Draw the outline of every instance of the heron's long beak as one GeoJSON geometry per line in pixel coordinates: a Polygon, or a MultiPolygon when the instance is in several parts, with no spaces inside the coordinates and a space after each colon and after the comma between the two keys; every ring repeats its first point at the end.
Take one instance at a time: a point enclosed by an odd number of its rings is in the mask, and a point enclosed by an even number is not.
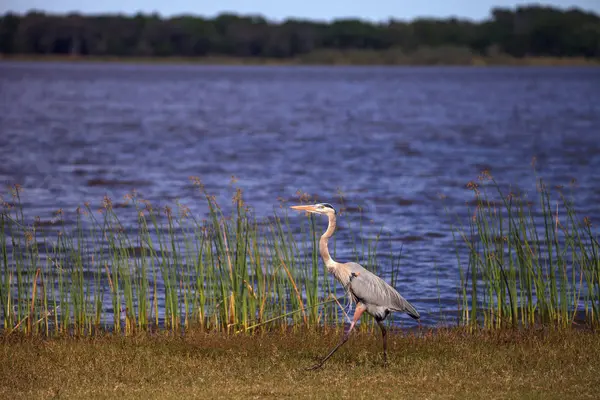
{"type": "Polygon", "coordinates": [[[296,210],[310,212],[314,213],[317,212],[316,207],[312,205],[299,205],[297,206],[291,206],[291,208],[296,210]]]}

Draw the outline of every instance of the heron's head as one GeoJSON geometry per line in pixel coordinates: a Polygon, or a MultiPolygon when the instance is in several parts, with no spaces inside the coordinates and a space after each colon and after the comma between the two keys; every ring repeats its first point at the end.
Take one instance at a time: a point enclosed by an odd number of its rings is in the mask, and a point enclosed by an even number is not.
{"type": "Polygon", "coordinates": [[[291,206],[291,208],[296,210],[305,211],[311,213],[327,215],[333,214],[334,216],[336,213],[336,211],[332,205],[328,203],[320,203],[312,205],[305,205],[291,206]]]}

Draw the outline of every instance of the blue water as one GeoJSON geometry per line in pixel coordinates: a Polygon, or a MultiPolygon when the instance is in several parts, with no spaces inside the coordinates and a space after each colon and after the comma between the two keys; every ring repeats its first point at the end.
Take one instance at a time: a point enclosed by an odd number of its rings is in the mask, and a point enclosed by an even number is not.
{"type": "MultiPolygon", "coordinates": [[[[575,200],[580,212],[600,222],[600,68],[343,67],[246,67],[2,62],[0,68],[0,182],[4,185],[23,184],[26,214],[50,220],[55,209],[73,210],[88,200],[97,207],[105,194],[119,203],[127,192],[135,187],[142,197],[162,206],[178,200],[198,215],[207,212],[189,178],[196,175],[224,204],[230,203],[232,175],[258,217],[271,215],[283,198],[287,205],[296,204],[299,190],[341,209],[338,253],[341,262],[350,245],[342,231],[361,209],[366,222],[361,236],[372,239],[383,227],[383,249],[403,253],[397,288],[435,323],[435,310],[456,308],[457,262],[452,241],[449,212],[466,217],[466,203],[474,198],[465,183],[476,178],[482,169],[489,169],[501,184],[511,184],[514,190],[535,190],[535,177],[531,164],[535,156],[537,173],[553,184],[568,185],[574,177],[577,181],[575,200]]],[[[385,259],[378,268],[386,275],[385,259]]]]}

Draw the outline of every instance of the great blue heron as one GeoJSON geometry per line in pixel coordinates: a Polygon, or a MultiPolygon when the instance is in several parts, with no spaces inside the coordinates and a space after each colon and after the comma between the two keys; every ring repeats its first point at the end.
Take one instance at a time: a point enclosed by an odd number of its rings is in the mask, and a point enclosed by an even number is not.
{"type": "Polygon", "coordinates": [[[318,369],[347,341],[356,323],[365,311],[374,317],[380,327],[382,334],[384,364],[387,364],[387,332],[383,322],[393,311],[406,313],[414,319],[419,319],[420,315],[414,307],[391,286],[379,277],[355,262],[339,263],[332,259],[328,250],[328,241],[336,229],[336,210],[329,203],[318,203],[320,204],[292,206],[293,209],[327,216],[329,222],[327,230],[320,238],[319,247],[320,254],[328,270],[349,292],[356,306],[352,321],[348,331],[344,333],[342,340],[334,349],[318,363],[308,369],[318,369]]]}

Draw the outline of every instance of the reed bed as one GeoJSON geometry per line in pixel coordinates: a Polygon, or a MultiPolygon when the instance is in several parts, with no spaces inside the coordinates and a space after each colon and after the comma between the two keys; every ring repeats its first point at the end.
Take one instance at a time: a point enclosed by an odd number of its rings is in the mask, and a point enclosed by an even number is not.
{"type": "Polygon", "coordinates": [[[597,236],[588,217],[581,218],[573,201],[573,195],[565,193],[569,188],[547,186],[542,179],[536,176],[536,194],[514,193],[509,189],[505,189],[485,170],[478,178],[467,185],[475,194],[467,224],[459,220],[454,226],[453,230],[458,247],[466,246],[466,255],[457,252],[461,286],[458,291],[459,304],[462,322],[467,325],[497,328],[544,325],[562,329],[578,325],[597,329],[599,325],[600,299],[600,247],[597,236]]]}
{"type": "MultiPolygon", "coordinates": [[[[309,328],[323,325],[337,327],[344,323],[346,299],[343,289],[328,277],[319,260],[317,243],[324,222],[294,214],[293,230],[284,207],[275,211],[271,218],[259,221],[245,202],[239,188],[233,195],[231,206],[225,212],[197,178],[192,178],[207,209],[205,218],[196,217],[183,204],[158,209],[134,192],[125,196],[126,207],[116,208],[109,197],[104,198],[100,209],[95,209],[88,203],[76,210],[73,218],[67,218],[62,210],[56,212],[52,221],[44,222],[26,217],[22,202],[23,191],[18,185],[13,187],[0,213],[0,318],[5,333],[91,335],[106,331],[129,335],[158,330],[177,332],[192,328],[220,332],[251,332],[257,329],[309,328]]],[[[373,269],[377,262],[377,238],[369,240],[355,238],[351,256],[373,269]]],[[[397,279],[399,264],[392,254],[392,279],[397,279]]],[[[310,197],[301,194],[298,203],[310,201],[310,197]]]]}
{"type": "MultiPolygon", "coordinates": [[[[61,334],[92,335],[106,331],[129,335],[142,332],[198,330],[229,333],[268,330],[310,329],[324,326],[339,329],[347,320],[347,297],[342,287],[328,275],[318,256],[318,239],[324,228],[322,220],[295,215],[291,224],[284,204],[267,219],[257,219],[244,200],[240,188],[233,192],[231,205],[223,209],[197,178],[193,178],[206,211],[203,217],[194,216],[188,207],[179,203],[157,208],[133,192],[125,195],[125,206],[114,207],[111,198],[105,197],[99,210],[87,203],[68,218],[60,209],[49,223],[27,216],[22,204],[22,189],[15,185],[4,200],[0,215],[0,320],[5,334],[17,333],[50,335],[61,334]]],[[[572,199],[561,189],[553,192],[538,178],[536,198],[505,190],[486,172],[467,186],[475,193],[467,219],[459,216],[450,228],[455,238],[460,285],[456,288],[460,324],[495,329],[544,325],[563,329],[579,324],[598,329],[600,306],[600,246],[589,219],[579,217],[572,199]]],[[[381,233],[368,241],[363,234],[362,216],[344,215],[346,242],[354,244],[343,259],[357,261],[377,273],[381,233]]],[[[400,254],[388,253],[385,260],[394,287],[401,274],[400,254]]],[[[374,329],[373,321],[367,317],[363,327],[374,329]]],[[[301,194],[296,203],[315,201],[301,194]]],[[[335,236],[329,248],[336,254],[335,236]]]]}

